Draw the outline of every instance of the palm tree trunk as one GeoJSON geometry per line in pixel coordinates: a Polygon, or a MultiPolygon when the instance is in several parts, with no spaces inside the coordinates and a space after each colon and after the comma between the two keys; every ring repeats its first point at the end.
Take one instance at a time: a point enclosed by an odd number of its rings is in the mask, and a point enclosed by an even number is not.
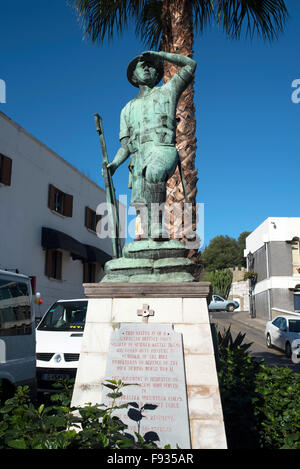
{"type": "MultiPolygon", "coordinates": [[[[192,82],[183,93],[179,101],[177,108],[177,124],[176,143],[185,177],[188,200],[193,204],[193,216],[192,221],[193,229],[196,230],[196,215],[197,173],[195,169],[196,141],[195,130],[196,132],[196,125],[194,99],[194,87],[192,82]]],[[[163,5],[163,25],[162,48],[165,52],[178,53],[187,56],[192,57],[193,53],[193,17],[192,2],[189,0],[164,0],[163,5]]],[[[184,204],[184,195],[178,168],[175,174],[170,178],[167,184],[167,203],[170,205],[174,203],[179,203],[184,204]]],[[[177,71],[177,66],[165,61],[164,82],[167,82],[177,71]]],[[[176,231],[176,221],[173,216],[171,223],[176,231]]],[[[189,254],[193,256],[193,251],[189,254]]]]}

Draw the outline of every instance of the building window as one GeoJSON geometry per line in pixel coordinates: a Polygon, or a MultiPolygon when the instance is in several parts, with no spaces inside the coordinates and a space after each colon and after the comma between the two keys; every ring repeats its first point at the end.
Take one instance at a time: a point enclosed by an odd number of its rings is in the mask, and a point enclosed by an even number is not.
{"type": "Polygon", "coordinates": [[[291,244],[292,254],[292,261],[293,271],[293,275],[299,275],[298,268],[299,270],[300,265],[299,246],[299,240],[294,239],[291,244]]]}
{"type": "Polygon", "coordinates": [[[295,290],[294,295],[294,311],[296,312],[300,312],[300,290],[295,290]]]}
{"type": "Polygon", "coordinates": [[[99,233],[100,228],[98,224],[100,221],[101,219],[101,215],[97,215],[96,212],[88,207],[86,207],[85,210],[85,226],[89,229],[95,232],[98,231],[99,233]],[[98,229],[97,230],[97,225],[98,225],[98,229]]]}
{"type": "Polygon", "coordinates": [[[83,283],[95,283],[96,281],[96,264],[94,263],[84,263],[83,266],[83,283]]]}
{"type": "Polygon", "coordinates": [[[73,195],[67,194],[50,184],[49,188],[48,207],[52,210],[66,217],[72,217],[73,211],[73,195]]]}
{"type": "Polygon", "coordinates": [[[62,278],[62,252],[55,250],[46,250],[46,257],[45,274],[47,277],[56,279],[61,280],[62,278]]]}
{"type": "Polygon", "coordinates": [[[12,159],[0,154],[0,183],[9,186],[11,185],[12,162],[12,159]]]}

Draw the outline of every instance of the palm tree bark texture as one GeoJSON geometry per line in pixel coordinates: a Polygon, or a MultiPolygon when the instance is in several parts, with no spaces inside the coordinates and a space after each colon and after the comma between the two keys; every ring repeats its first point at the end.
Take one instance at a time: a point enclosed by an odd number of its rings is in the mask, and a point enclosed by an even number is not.
{"type": "MultiPolygon", "coordinates": [[[[197,171],[195,168],[196,146],[196,122],[194,100],[194,83],[192,82],[182,94],[177,106],[176,121],[177,119],[176,144],[185,178],[187,195],[189,202],[193,204],[192,231],[196,231],[196,217],[197,171]]],[[[191,0],[165,0],[163,3],[162,20],[163,24],[163,31],[161,44],[162,48],[165,52],[178,53],[189,57],[193,57],[193,44],[194,40],[193,29],[193,9],[191,0]]],[[[185,204],[184,196],[180,174],[178,168],[174,175],[168,180],[167,187],[167,202],[169,206],[175,203],[185,204]]],[[[168,82],[179,69],[169,62],[165,61],[164,66],[164,82],[168,82]]],[[[182,222],[173,218],[170,221],[176,232],[176,224],[182,222]]],[[[194,257],[195,251],[190,251],[190,257],[194,257]]],[[[190,231],[190,227],[186,227],[190,231]]]]}

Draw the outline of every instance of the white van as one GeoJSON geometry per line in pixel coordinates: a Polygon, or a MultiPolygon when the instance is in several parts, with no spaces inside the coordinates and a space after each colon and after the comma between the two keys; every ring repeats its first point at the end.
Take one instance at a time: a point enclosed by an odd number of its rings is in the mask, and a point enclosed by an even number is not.
{"type": "Polygon", "coordinates": [[[36,361],[37,381],[38,391],[55,391],[52,385],[60,379],[68,379],[75,378],[77,370],[86,316],[88,301],[87,299],[73,299],[71,300],[59,300],[50,307],[41,320],[36,329],[36,361]]]}
{"type": "Polygon", "coordinates": [[[35,336],[35,312],[32,294],[30,277],[3,270],[0,270],[0,399],[4,400],[13,395],[15,388],[20,385],[29,385],[33,394],[35,394],[36,388],[35,336]]]}

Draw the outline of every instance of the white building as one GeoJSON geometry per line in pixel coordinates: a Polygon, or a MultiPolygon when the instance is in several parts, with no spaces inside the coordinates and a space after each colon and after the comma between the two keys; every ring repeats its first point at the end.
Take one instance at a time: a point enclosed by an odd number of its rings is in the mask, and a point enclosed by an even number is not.
{"type": "Polygon", "coordinates": [[[60,298],[79,298],[84,296],[82,284],[87,282],[99,281],[103,274],[102,265],[111,258],[112,246],[110,238],[99,239],[96,233],[101,223],[100,217],[95,215],[98,203],[105,202],[105,194],[104,190],[5,115],[0,112],[0,218],[1,222],[0,235],[0,268],[14,270],[33,277],[33,282],[43,301],[37,312],[38,317],[44,313],[47,307],[60,298]]]}
{"type": "Polygon", "coordinates": [[[246,272],[246,267],[236,267],[234,268],[230,268],[233,274],[233,278],[228,298],[236,301],[240,304],[236,311],[249,311],[249,287],[248,280],[243,280],[246,272]]]}
{"type": "Polygon", "coordinates": [[[250,309],[255,316],[270,319],[278,314],[287,313],[295,314],[300,312],[300,261],[299,250],[300,228],[300,217],[269,217],[246,238],[246,249],[244,253],[248,263],[248,270],[257,273],[257,277],[252,294],[252,303],[250,300],[250,309]]]}

